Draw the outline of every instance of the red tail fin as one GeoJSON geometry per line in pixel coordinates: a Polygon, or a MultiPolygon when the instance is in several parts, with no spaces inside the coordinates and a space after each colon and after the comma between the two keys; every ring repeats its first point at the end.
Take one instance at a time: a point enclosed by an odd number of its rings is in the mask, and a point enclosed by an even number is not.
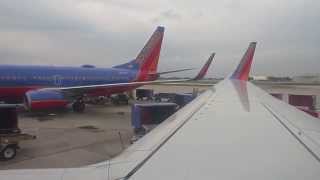
{"type": "Polygon", "coordinates": [[[160,54],[162,41],[163,39],[164,31],[164,27],[159,26],[155,31],[144,47],[138,55],[135,60],[139,65],[139,72],[137,76],[137,80],[139,81],[148,80],[149,76],[149,74],[156,73],[160,54]]]}
{"type": "Polygon", "coordinates": [[[240,63],[237,67],[237,68],[233,73],[230,78],[233,79],[241,80],[246,81],[248,80],[252,62],[255,50],[256,44],[258,43],[254,42],[251,42],[246,52],[242,58],[240,63]]]}
{"type": "Polygon", "coordinates": [[[198,74],[193,80],[198,80],[203,79],[203,78],[206,74],[212,62],[215,55],[215,53],[212,53],[208,60],[207,61],[198,74]]]}
{"type": "Polygon", "coordinates": [[[159,26],[155,31],[147,42],[144,47],[140,52],[135,59],[127,63],[115,66],[113,67],[116,68],[128,69],[132,70],[137,71],[136,81],[141,81],[148,80],[149,76],[149,74],[155,74],[157,73],[157,69],[161,48],[162,42],[164,34],[164,27],[159,26]]]}

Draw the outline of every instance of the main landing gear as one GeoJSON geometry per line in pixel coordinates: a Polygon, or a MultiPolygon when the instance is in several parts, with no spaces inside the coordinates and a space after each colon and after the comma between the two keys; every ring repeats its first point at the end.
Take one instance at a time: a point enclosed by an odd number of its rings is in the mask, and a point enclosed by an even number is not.
{"type": "Polygon", "coordinates": [[[83,100],[81,99],[76,100],[72,105],[72,108],[74,112],[76,112],[80,113],[84,112],[85,108],[85,104],[83,100]]]}

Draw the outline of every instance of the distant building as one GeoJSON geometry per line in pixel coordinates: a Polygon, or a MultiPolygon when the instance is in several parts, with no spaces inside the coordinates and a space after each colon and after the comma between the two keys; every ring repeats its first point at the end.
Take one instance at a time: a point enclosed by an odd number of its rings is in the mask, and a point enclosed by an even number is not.
{"type": "Polygon", "coordinates": [[[268,77],[266,76],[251,76],[252,81],[253,80],[262,81],[267,81],[268,79],[268,77]]]}
{"type": "Polygon", "coordinates": [[[270,81],[281,82],[285,82],[292,81],[292,78],[288,77],[279,77],[269,76],[268,79],[270,81]]]}
{"type": "Polygon", "coordinates": [[[320,83],[320,75],[304,75],[302,76],[297,76],[293,77],[293,81],[303,83],[320,83]]]}
{"type": "Polygon", "coordinates": [[[289,77],[283,77],[267,76],[252,76],[251,75],[250,80],[259,81],[265,81],[280,82],[286,82],[291,81],[293,80],[289,77]]]}

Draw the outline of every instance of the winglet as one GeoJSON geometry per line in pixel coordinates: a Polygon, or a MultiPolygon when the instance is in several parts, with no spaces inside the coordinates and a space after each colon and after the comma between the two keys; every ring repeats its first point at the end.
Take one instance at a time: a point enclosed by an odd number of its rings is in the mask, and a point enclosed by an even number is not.
{"type": "Polygon", "coordinates": [[[233,73],[230,78],[230,79],[234,79],[246,81],[248,80],[252,62],[255,50],[255,49],[257,42],[251,42],[246,52],[242,58],[239,65],[238,65],[236,70],[233,73]]]}
{"type": "Polygon", "coordinates": [[[197,75],[193,80],[198,80],[203,79],[203,78],[206,74],[212,62],[215,55],[215,53],[212,53],[208,60],[207,61],[201,69],[199,73],[197,75]]]}

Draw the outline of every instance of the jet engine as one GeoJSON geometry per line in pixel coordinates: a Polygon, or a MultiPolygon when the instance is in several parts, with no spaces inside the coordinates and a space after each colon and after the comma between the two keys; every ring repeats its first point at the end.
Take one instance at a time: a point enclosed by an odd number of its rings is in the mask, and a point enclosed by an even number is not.
{"type": "Polygon", "coordinates": [[[66,106],[69,102],[68,101],[61,92],[53,90],[33,90],[28,92],[27,91],[25,98],[25,106],[28,107],[26,108],[31,110],[46,109],[62,107],[66,106]]]}

